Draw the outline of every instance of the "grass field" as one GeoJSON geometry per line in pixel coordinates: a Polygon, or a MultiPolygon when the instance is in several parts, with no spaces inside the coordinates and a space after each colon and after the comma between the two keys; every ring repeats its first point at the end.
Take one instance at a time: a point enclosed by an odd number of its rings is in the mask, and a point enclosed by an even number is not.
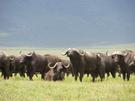
{"type": "MultiPolygon", "coordinates": [[[[65,78],[65,80],[63,81],[52,82],[40,80],[40,74],[38,77],[34,77],[34,81],[29,81],[28,78],[22,78],[18,76],[17,77],[13,77],[8,80],[4,80],[0,77],[0,101],[135,101],[135,75],[131,75],[131,79],[129,82],[121,80],[123,79],[118,77],[114,80],[111,76],[102,82],[101,82],[99,78],[97,79],[95,83],[91,82],[91,77],[87,77],[85,76],[82,83],[78,82],[80,81],[75,82],[73,77],[70,76],[65,78]]],[[[44,48],[46,49],[34,48],[3,48],[1,49],[5,51],[9,54],[19,54],[20,49],[24,52],[35,51],[38,53],[43,54],[49,53],[57,55],[63,58],[66,58],[59,53],[63,52],[67,49],[50,49],[44,48]]],[[[107,50],[112,51],[118,49],[116,50],[128,49],[135,50],[135,44],[131,44],[133,45],[114,46],[109,47],[87,48],[82,48],[89,51],[97,52],[97,51],[101,52],[105,52],[107,50]]]]}
{"type": "Polygon", "coordinates": [[[86,76],[81,84],[79,81],[75,82],[73,78],[70,76],[71,77],[66,77],[64,81],[51,82],[47,81],[40,80],[40,77],[36,78],[35,76],[34,81],[29,81],[28,78],[13,77],[6,81],[1,79],[0,80],[0,101],[134,101],[135,97],[135,76],[132,76],[130,81],[129,82],[125,81],[118,77],[115,79],[111,78],[111,77],[102,82],[101,83],[99,77],[98,80],[94,83],[91,82],[91,78],[87,77],[86,76]]]}

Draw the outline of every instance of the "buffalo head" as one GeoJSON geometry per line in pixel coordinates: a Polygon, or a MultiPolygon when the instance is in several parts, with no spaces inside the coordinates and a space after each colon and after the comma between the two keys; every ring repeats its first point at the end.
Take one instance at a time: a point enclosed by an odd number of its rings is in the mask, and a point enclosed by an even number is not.
{"type": "Polygon", "coordinates": [[[74,48],[69,48],[64,55],[68,55],[66,56],[70,58],[75,58],[73,57],[77,58],[85,55],[85,52],[82,50],[78,50],[74,48]]]}
{"type": "Polygon", "coordinates": [[[114,51],[116,52],[113,52],[111,56],[114,62],[114,63],[118,64],[125,61],[124,60],[124,59],[127,54],[126,52],[126,54],[122,52],[118,51],[114,51]]]}
{"type": "Polygon", "coordinates": [[[70,64],[65,64],[61,62],[56,62],[55,64],[51,63],[48,64],[48,67],[51,69],[53,69],[54,73],[53,79],[54,81],[59,80],[63,80],[64,78],[65,73],[67,68],[69,68],[70,64]]]}

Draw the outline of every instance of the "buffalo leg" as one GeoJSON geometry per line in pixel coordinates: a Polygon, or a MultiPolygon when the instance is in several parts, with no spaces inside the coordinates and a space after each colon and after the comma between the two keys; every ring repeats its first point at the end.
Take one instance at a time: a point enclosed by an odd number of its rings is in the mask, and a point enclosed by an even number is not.
{"type": "Polygon", "coordinates": [[[29,76],[29,80],[34,80],[32,79],[34,74],[32,71],[29,76]]]}
{"type": "Polygon", "coordinates": [[[130,72],[128,72],[127,75],[127,81],[129,81],[130,77],[130,72]]]}
{"type": "Polygon", "coordinates": [[[123,80],[125,80],[126,74],[125,72],[121,73],[123,74],[123,80]]]}
{"type": "Polygon", "coordinates": [[[84,73],[80,73],[80,78],[79,76],[80,82],[82,82],[83,74],[84,73]]]}
{"type": "Polygon", "coordinates": [[[78,74],[77,70],[73,71],[75,72],[75,81],[77,81],[78,75],[78,74]]]}
{"type": "Polygon", "coordinates": [[[114,79],[116,77],[116,73],[113,71],[111,71],[111,74],[114,79]]]}
{"type": "Polygon", "coordinates": [[[87,73],[87,77],[89,77],[89,73],[87,73]]]}
{"type": "Polygon", "coordinates": [[[75,74],[75,81],[77,81],[78,75],[79,74],[75,74]]]}
{"type": "Polygon", "coordinates": [[[101,81],[103,81],[103,80],[105,77],[104,73],[99,73],[101,81]]]}
{"type": "Polygon", "coordinates": [[[41,79],[44,80],[45,74],[45,70],[44,68],[41,72],[41,79]]]}
{"type": "Polygon", "coordinates": [[[44,80],[45,74],[46,73],[41,73],[41,79],[44,80]]]}
{"type": "Polygon", "coordinates": [[[4,72],[4,78],[6,81],[6,76],[4,72]]]}
{"type": "Polygon", "coordinates": [[[31,75],[30,77],[29,75],[29,80],[33,80],[31,75]]]}
{"type": "Polygon", "coordinates": [[[101,67],[99,69],[99,75],[102,82],[105,77],[105,69],[101,67]]]}
{"type": "Polygon", "coordinates": [[[28,70],[28,71],[29,80],[33,80],[32,77],[33,79],[34,71],[32,67],[31,66],[28,70]]]}
{"type": "Polygon", "coordinates": [[[21,71],[22,77],[25,77],[25,68],[23,66],[21,71]]]}
{"type": "Polygon", "coordinates": [[[110,75],[109,72],[107,72],[107,79],[110,75]]]}
{"type": "Polygon", "coordinates": [[[95,73],[91,73],[92,78],[92,82],[95,82],[96,74],[95,73]]]}
{"type": "Polygon", "coordinates": [[[9,69],[8,68],[4,68],[3,71],[4,79],[6,79],[4,80],[9,79],[9,69]]]}
{"type": "Polygon", "coordinates": [[[95,82],[95,77],[92,77],[92,82],[95,82]]]}

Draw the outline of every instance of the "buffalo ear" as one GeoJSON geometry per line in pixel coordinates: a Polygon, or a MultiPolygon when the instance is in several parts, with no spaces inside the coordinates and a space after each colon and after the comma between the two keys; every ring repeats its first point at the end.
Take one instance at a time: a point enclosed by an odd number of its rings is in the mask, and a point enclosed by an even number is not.
{"type": "Polygon", "coordinates": [[[97,60],[99,60],[100,62],[101,58],[100,54],[96,54],[97,60]]]}

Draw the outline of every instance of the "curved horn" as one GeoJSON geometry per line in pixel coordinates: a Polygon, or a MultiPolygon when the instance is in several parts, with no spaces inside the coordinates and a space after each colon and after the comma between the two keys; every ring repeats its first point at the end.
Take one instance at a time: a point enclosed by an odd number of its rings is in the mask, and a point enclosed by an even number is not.
{"type": "Polygon", "coordinates": [[[81,56],[84,56],[86,54],[84,53],[80,53],[81,56]]]}
{"type": "Polygon", "coordinates": [[[33,53],[30,53],[26,54],[26,56],[30,57],[34,54],[33,53]]]}
{"type": "Polygon", "coordinates": [[[125,55],[120,51],[115,51],[111,54],[114,55],[116,54],[117,55],[125,55]]]}
{"type": "Polygon", "coordinates": [[[51,66],[52,63],[49,63],[48,66],[51,70],[52,69],[56,67],[57,63],[56,62],[54,66],[51,66]]]}
{"type": "Polygon", "coordinates": [[[63,64],[65,68],[69,68],[70,67],[70,63],[66,64],[68,65],[63,64]]]}
{"type": "Polygon", "coordinates": [[[82,50],[75,50],[82,56],[86,55],[84,54],[86,53],[82,50]]]}
{"type": "Polygon", "coordinates": [[[12,56],[12,57],[9,58],[11,61],[15,59],[16,58],[12,56]]]}

